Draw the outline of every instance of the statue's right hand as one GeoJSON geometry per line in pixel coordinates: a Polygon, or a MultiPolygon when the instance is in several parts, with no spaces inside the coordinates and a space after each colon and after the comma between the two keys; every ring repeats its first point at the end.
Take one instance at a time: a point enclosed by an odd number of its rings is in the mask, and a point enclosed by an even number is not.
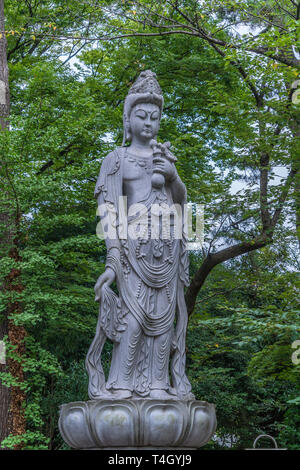
{"type": "Polygon", "coordinates": [[[104,285],[108,287],[114,282],[116,277],[115,273],[113,269],[109,267],[107,267],[105,271],[98,279],[96,283],[94,288],[95,294],[95,301],[99,301],[101,296],[101,290],[104,285]]]}

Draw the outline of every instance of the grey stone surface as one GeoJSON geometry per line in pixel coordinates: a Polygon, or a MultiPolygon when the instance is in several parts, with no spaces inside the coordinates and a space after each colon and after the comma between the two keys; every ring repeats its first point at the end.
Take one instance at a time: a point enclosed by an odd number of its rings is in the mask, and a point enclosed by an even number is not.
{"type": "Polygon", "coordinates": [[[103,208],[101,221],[104,229],[116,227],[115,237],[111,231],[106,239],[107,253],[106,270],[99,278],[95,286],[96,300],[101,301],[96,335],[86,358],[86,367],[89,374],[89,395],[91,399],[144,397],[165,399],[192,400],[191,386],[185,372],[185,338],[188,318],[184,298],[184,286],[188,285],[188,256],[182,218],[181,237],[176,237],[174,218],[170,220],[170,231],[166,233],[167,226],[159,211],[177,205],[177,210],[185,211],[186,189],[177,172],[175,164],[176,159],[170,150],[170,143],[161,144],[156,141],[163,105],[163,97],[155,75],[150,71],[144,71],[130,89],[124,105],[124,145],[107,155],[102,164],[95,191],[99,207],[103,208]],[[115,342],[109,376],[106,382],[100,360],[101,353],[106,337],[115,342]],[[120,233],[122,226],[119,202],[122,195],[127,197],[128,225],[128,238],[123,238],[120,233]],[[115,280],[117,284],[118,296],[109,288],[115,280]],[[142,209],[135,209],[135,204],[142,204],[142,209]],[[134,232],[140,220],[139,233],[134,232]],[[115,213],[115,219],[108,217],[115,213]]]}
{"type": "Polygon", "coordinates": [[[62,405],[59,425],[62,436],[71,447],[84,449],[115,448],[198,448],[205,444],[214,433],[216,422],[214,406],[204,402],[195,401],[185,370],[185,342],[188,317],[184,296],[184,288],[189,282],[189,266],[183,217],[176,219],[175,214],[184,214],[186,201],[186,189],[177,172],[175,164],[176,158],[170,150],[170,142],[163,143],[156,142],[163,105],[163,97],[155,75],[150,71],[144,71],[130,89],[124,105],[124,135],[123,146],[108,154],[103,160],[95,191],[107,249],[106,271],[100,276],[95,286],[95,299],[99,304],[99,314],[96,333],[86,358],[86,367],[89,377],[89,402],[79,402],[62,405]],[[105,377],[101,362],[102,349],[107,339],[113,341],[113,351],[108,378],[105,377]],[[161,211],[175,207],[176,211],[169,220],[170,229],[161,211]],[[118,294],[111,288],[115,281],[118,294]],[[128,213],[126,222],[121,214],[128,213]],[[128,231],[124,237],[124,226],[128,231]]]}
{"type": "Polygon", "coordinates": [[[61,434],[70,447],[77,449],[144,448],[177,448],[196,449],[206,444],[214,433],[216,425],[216,418],[214,405],[200,401],[159,400],[139,399],[133,400],[127,399],[125,400],[94,400],[86,402],[76,402],[62,405],[59,426],[61,434]]]}

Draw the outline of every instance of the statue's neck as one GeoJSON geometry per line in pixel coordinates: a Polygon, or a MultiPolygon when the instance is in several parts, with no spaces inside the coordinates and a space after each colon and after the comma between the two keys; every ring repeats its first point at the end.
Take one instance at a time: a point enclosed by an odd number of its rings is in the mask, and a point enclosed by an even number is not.
{"type": "Polygon", "coordinates": [[[132,143],[128,148],[128,151],[133,154],[133,155],[138,156],[145,158],[152,158],[153,154],[153,152],[150,146],[137,144],[136,143],[132,143]]]}

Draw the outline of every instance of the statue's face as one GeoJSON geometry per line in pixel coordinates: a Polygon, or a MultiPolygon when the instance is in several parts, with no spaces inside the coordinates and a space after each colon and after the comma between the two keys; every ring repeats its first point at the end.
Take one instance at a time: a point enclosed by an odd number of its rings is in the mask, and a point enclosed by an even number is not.
{"type": "Polygon", "coordinates": [[[160,124],[160,110],[158,106],[154,104],[150,103],[142,103],[136,105],[132,110],[130,116],[130,128],[132,136],[146,142],[157,136],[160,124]]]}

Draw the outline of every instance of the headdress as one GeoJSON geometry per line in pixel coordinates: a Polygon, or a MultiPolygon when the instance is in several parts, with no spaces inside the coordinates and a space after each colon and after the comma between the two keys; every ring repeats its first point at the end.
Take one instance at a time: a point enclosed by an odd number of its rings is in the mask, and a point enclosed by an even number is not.
{"type": "Polygon", "coordinates": [[[139,103],[152,103],[157,105],[160,109],[161,113],[163,108],[163,102],[164,102],[161,89],[158,83],[156,74],[149,70],[141,72],[139,76],[135,82],[130,89],[127,96],[125,100],[124,106],[123,119],[124,128],[123,147],[127,140],[131,140],[130,132],[129,127],[129,120],[131,111],[134,106],[139,103]]]}

